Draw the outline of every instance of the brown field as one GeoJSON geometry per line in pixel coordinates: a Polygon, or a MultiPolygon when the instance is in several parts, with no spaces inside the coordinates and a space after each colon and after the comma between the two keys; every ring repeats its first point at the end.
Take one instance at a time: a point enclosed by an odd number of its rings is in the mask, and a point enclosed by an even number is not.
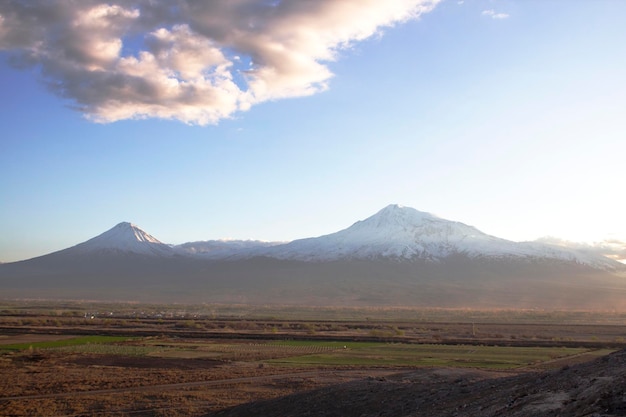
{"type": "Polygon", "coordinates": [[[385,311],[376,316],[375,311],[293,310],[292,315],[270,309],[242,310],[214,307],[148,306],[34,303],[6,303],[0,317],[0,416],[52,415],[75,416],[109,415],[126,416],[197,416],[213,414],[237,405],[335,385],[350,381],[396,378],[409,372],[427,382],[443,375],[481,379],[553,369],[588,361],[625,346],[626,331],[620,315],[609,313],[604,315],[580,313],[528,312],[385,311]]]}

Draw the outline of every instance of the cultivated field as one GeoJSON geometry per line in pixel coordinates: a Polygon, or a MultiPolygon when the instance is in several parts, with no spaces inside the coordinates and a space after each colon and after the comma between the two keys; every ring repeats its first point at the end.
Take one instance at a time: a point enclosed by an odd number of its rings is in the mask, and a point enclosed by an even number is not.
{"type": "Polygon", "coordinates": [[[152,306],[76,303],[4,303],[0,316],[0,415],[45,415],[72,416],[93,415],[196,416],[207,415],[255,400],[274,398],[349,381],[388,378],[407,372],[423,372],[424,378],[429,378],[434,368],[488,378],[560,368],[602,356],[625,346],[626,331],[622,316],[615,314],[536,312],[493,312],[426,310],[384,310],[290,309],[219,306],[152,306]]]}

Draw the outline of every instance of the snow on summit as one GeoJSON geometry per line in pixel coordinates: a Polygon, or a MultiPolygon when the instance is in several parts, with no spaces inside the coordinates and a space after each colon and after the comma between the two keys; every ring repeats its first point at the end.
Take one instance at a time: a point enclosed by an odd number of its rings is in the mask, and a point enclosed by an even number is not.
{"type": "Polygon", "coordinates": [[[72,249],[83,252],[99,252],[106,251],[127,252],[145,255],[172,255],[176,252],[168,245],[163,243],[134,224],[127,222],[122,222],[105,232],[83,243],[76,245],[72,249]]]}

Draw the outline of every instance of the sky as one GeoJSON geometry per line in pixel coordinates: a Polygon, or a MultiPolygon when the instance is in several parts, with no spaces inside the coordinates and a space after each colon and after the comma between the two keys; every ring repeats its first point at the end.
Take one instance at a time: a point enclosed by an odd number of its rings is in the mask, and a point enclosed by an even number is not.
{"type": "Polygon", "coordinates": [[[130,221],[162,241],[173,244],[210,239],[249,239],[287,241],[339,231],[391,204],[399,204],[471,225],[486,233],[516,241],[544,239],[599,245],[626,258],[625,186],[626,170],[626,2],[618,0],[388,0],[351,0],[123,1],[3,0],[0,4],[0,263],[26,259],[69,247],[102,233],[122,221],[130,221]]]}

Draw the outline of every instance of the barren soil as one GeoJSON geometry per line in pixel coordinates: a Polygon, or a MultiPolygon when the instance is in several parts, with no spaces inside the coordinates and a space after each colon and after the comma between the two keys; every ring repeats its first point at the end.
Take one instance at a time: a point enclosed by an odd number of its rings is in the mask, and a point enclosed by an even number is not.
{"type": "Polygon", "coordinates": [[[198,415],[254,400],[280,397],[296,392],[365,378],[372,375],[379,377],[398,372],[398,369],[307,369],[261,366],[243,362],[223,362],[205,359],[172,359],[111,355],[90,355],[40,351],[1,355],[0,363],[0,416],[60,415],[120,415],[181,416],[198,415]]]}

